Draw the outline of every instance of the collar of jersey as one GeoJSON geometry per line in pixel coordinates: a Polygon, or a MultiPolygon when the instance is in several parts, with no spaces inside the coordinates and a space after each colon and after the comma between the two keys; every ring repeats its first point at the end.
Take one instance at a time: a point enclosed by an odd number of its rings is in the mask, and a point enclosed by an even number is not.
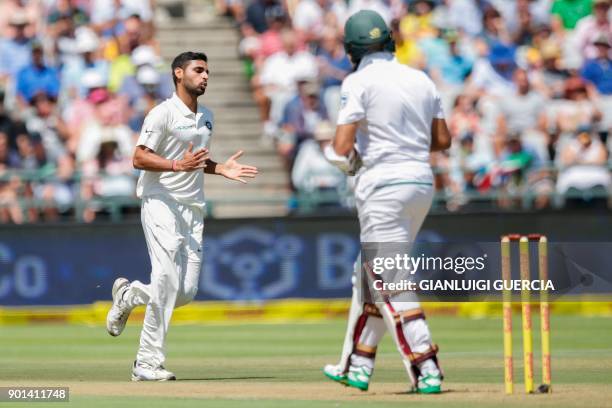
{"type": "Polygon", "coordinates": [[[377,53],[366,54],[361,61],[358,67],[358,70],[362,69],[366,66],[372,63],[384,61],[390,61],[394,59],[394,55],[389,52],[375,52],[377,53]]]}
{"type": "MultiPolygon", "coordinates": [[[[173,104],[177,107],[183,116],[188,116],[195,115],[195,113],[190,110],[186,105],[178,96],[175,91],[172,96],[171,100],[173,104]]],[[[198,104],[198,112],[200,112],[200,108],[198,104]]]]}

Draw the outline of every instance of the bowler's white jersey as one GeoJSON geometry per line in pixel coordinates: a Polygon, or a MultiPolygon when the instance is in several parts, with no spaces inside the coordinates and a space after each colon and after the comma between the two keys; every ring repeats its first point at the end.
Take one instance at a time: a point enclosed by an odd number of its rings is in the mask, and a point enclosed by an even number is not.
{"type": "MultiPolygon", "coordinates": [[[[204,147],[209,148],[213,125],[213,117],[212,112],[203,106],[199,105],[197,114],[192,112],[175,93],[172,97],[153,108],[145,118],[137,146],[146,146],[162,157],[172,160],[181,160],[190,143],[193,143],[193,153],[204,147]]],[[[200,170],[189,172],[156,172],[142,170],[137,185],[137,196],[141,198],[149,196],[159,195],[169,197],[182,204],[204,208],[204,172],[200,170]]]]}
{"type": "Polygon", "coordinates": [[[359,122],[356,144],[366,169],[380,163],[407,165],[411,167],[429,166],[431,135],[431,125],[434,118],[444,118],[440,97],[433,82],[425,73],[397,62],[390,52],[379,52],[364,56],[357,69],[343,80],[341,95],[341,105],[337,125],[359,122]]]}

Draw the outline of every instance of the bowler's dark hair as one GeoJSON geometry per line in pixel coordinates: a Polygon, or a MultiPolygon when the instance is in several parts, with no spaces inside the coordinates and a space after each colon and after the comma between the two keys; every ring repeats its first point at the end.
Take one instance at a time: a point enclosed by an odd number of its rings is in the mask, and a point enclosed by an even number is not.
{"type": "Polygon", "coordinates": [[[171,67],[172,71],[172,75],[175,87],[176,87],[177,83],[177,78],[174,72],[176,68],[184,69],[187,64],[191,61],[196,60],[202,60],[208,62],[206,54],[201,52],[193,52],[189,51],[180,54],[176,56],[172,63],[171,67]]]}

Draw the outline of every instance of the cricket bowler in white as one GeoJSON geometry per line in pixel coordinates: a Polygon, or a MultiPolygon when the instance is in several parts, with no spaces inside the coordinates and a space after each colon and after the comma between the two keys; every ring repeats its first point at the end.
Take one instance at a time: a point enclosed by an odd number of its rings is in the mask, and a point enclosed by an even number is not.
{"type": "Polygon", "coordinates": [[[254,178],[258,168],[241,164],[236,161],[243,151],[237,152],[224,163],[216,163],[210,159],[208,150],[214,125],[212,112],[197,102],[197,98],[205,92],[209,77],[207,55],[197,52],[186,52],[177,56],[172,63],[172,72],[176,90],[173,96],[152,109],[145,119],[133,156],[133,166],[141,171],[137,186],[137,196],[142,199],[141,220],[151,262],[150,284],[119,278],[115,281],[112,290],[113,304],[107,316],[107,331],[113,336],[120,335],[133,308],[146,304],[146,309],[139,347],[132,371],[132,381],[157,381],[176,380],[175,375],[164,368],[165,356],[165,341],[173,310],[192,301],[197,291],[202,260],[202,247],[204,223],[204,173],[221,175],[246,184],[245,178],[254,178]]]}
{"type": "MultiPolygon", "coordinates": [[[[325,152],[327,159],[350,174],[355,174],[355,195],[360,227],[360,242],[368,243],[413,243],[430,208],[434,194],[433,175],[429,162],[431,152],[450,148],[450,137],[436,87],[426,74],[397,62],[393,55],[394,45],[389,29],[380,15],[373,11],[363,10],[350,17],[345,26],[345,47],[356,69],[342,83],[341,104],[334,141],[325,152]]],[[[415,295],[411,295],[409,301],[392,298],[384,302],[366,303],[354,286],[347,332],[339,365],[326,365],[323,373],[332,380],[367,391],[373,371],[377,347],[386,330],[391,333],[407,370],[413,390],[419,393],[441,393],[442,374],[437,361],[437,346],[433,343],[423,312],[415,295]]]]}

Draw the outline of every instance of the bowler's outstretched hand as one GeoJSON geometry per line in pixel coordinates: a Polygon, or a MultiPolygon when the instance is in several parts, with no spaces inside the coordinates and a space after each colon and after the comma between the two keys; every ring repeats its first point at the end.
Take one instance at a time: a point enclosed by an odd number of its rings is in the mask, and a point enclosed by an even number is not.
{"type": "Polygon", "coordinates": [[[241,164],[236,160],[242,156],[244,152],[240,150],[229,158],[222,166],[221,169],[220,174],[229,179],[237,181],[245,184],[248,182],[243,178],[255,178],[258,173],[257,167],[246,165],[241,164]]]}

